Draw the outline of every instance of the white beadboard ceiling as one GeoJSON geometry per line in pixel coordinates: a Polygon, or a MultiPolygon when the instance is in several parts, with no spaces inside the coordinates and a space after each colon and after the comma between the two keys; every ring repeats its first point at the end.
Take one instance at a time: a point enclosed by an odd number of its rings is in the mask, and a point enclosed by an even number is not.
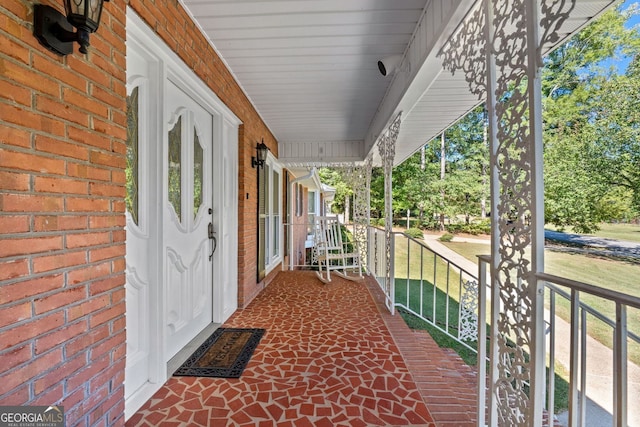
{"type": "MultiPolygon", "coordinates": [[[[455,76],[442,72],[436,53],[473,3],[473,0],[184,0],[185,5],[221,55],[279,142],[281,159],[298,164],[362,160],[369,151],[385,124],[403,110],[403,121],[397,148],[396,164],[400,162],[478,103],[468,94],[460,73],[455,76]],[[406,53],[405,71],[385,78],[378,72],[377,61],[386,56],[406,53]]],[[[612,3],[607,0],[578,0],[578,5],[563,31],[571,33],[612,3]]]]}
{"type": "Polygon", "coordinates": [[[415,28],[427,0],[252,0],[185,0],[186,5],[225,60],[278,140],[300,142],[362,140],[389,81],[378,72],[377,60],[384,56],[403,53],[415,28]]]}

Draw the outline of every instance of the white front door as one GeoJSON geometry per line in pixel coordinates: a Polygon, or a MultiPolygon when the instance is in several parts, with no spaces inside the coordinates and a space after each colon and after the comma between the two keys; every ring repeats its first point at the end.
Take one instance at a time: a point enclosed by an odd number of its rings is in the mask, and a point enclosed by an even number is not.
{"type": "Polygon", "coordinates": [[[167,81],[165,120],[167,130],[163,176],[163,214],[164,260],[166,291],[165,357],[171,358],[212,321],[212,260],[215,236],[210,240],[209,227],[213,232],[212,178],[213,116],[173,82],[167,81]]]}
{"type": "Polygon", "coordinates": [[[127,87],[127,122],[126,221],[126,320],[127,348],[125,378],[125,399],[129,417],[133,408],[137,409],[149,395],[149,384],[161,381],[160,360],[161,354],[157,350],[158,327],[153,322],[158,317],[155,309],[159,303],[162,277],[158,270],[158,253],[161,236],[157,232],[159,217],[156,210],[158,192],[155,187],[159,171],[157,158],[158,148],[155,144],[161,133],[153,119],[158,110],[151,100],[153,95],[153,76],[149,62],[129,43],[127,59],[128,78],[127,87]]]}
{"type": "Polygon", "coordinates": [[[127,153],[126,292],[127,352],[125,378],[125,418],[130,418],[167,380],[167,362],[212,321],[223,323],[237,309],[238,151],[238,119],[215,95],[154,33],[131,9],[127,9],[127,41],[128,149],[127,153]],[[209,223],[217,240],[217,249],[210,259],[214,240],[209,238],[209,223]]]}

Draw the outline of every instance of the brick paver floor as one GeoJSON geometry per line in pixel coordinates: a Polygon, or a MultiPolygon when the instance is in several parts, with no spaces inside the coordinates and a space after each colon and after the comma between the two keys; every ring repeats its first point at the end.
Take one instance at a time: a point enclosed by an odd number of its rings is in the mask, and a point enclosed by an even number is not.
{"type": "Polygon", "coordinates": [[[266,332],[240,379],[173,377],[127,422],[127,426],[300,426],[473,426],[474,422],[475,375],[456,355],[440,349],[427,333],[410,331],[399,315],[392,316],[385,310],[380,290],[372,278],[352,283],[337,277],[328,285],[322,284],[312,272],[283,272],[245,309],[239,310],[225,323],[225,327],[265,328],[266,332]]]}

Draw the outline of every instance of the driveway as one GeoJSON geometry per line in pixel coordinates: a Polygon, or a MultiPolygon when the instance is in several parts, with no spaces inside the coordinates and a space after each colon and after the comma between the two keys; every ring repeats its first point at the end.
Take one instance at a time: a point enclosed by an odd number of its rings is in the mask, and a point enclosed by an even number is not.
{"type": "Polygon", "coordinates": [[[545,239],[553,242],[557,242],[581,248],[585,251],[590,253],[599,254],[616,258],[628,258],[640,260],[640,243],[629,241],[606,238],[545,230],[545,239]]]}

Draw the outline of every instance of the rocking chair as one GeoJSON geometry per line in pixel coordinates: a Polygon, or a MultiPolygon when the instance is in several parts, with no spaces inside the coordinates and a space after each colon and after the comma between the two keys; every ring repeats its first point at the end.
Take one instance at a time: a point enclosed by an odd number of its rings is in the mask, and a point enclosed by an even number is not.
{"type": "Polygon", "coordinates": [[[360,255],[355,247],[349,251],[349,242],[343,242],[342,237],[342,228],[337,216],[320,216],[316,218],[316,246],[319,271],[317,273],[318,277],[323,283],[327,283],[331,282],[331,271],[348,280],[358,280],[363,278],[360,259],[360,255]],[[357,272],[357,276],[349,275],[349,271],[357,272]]]}

